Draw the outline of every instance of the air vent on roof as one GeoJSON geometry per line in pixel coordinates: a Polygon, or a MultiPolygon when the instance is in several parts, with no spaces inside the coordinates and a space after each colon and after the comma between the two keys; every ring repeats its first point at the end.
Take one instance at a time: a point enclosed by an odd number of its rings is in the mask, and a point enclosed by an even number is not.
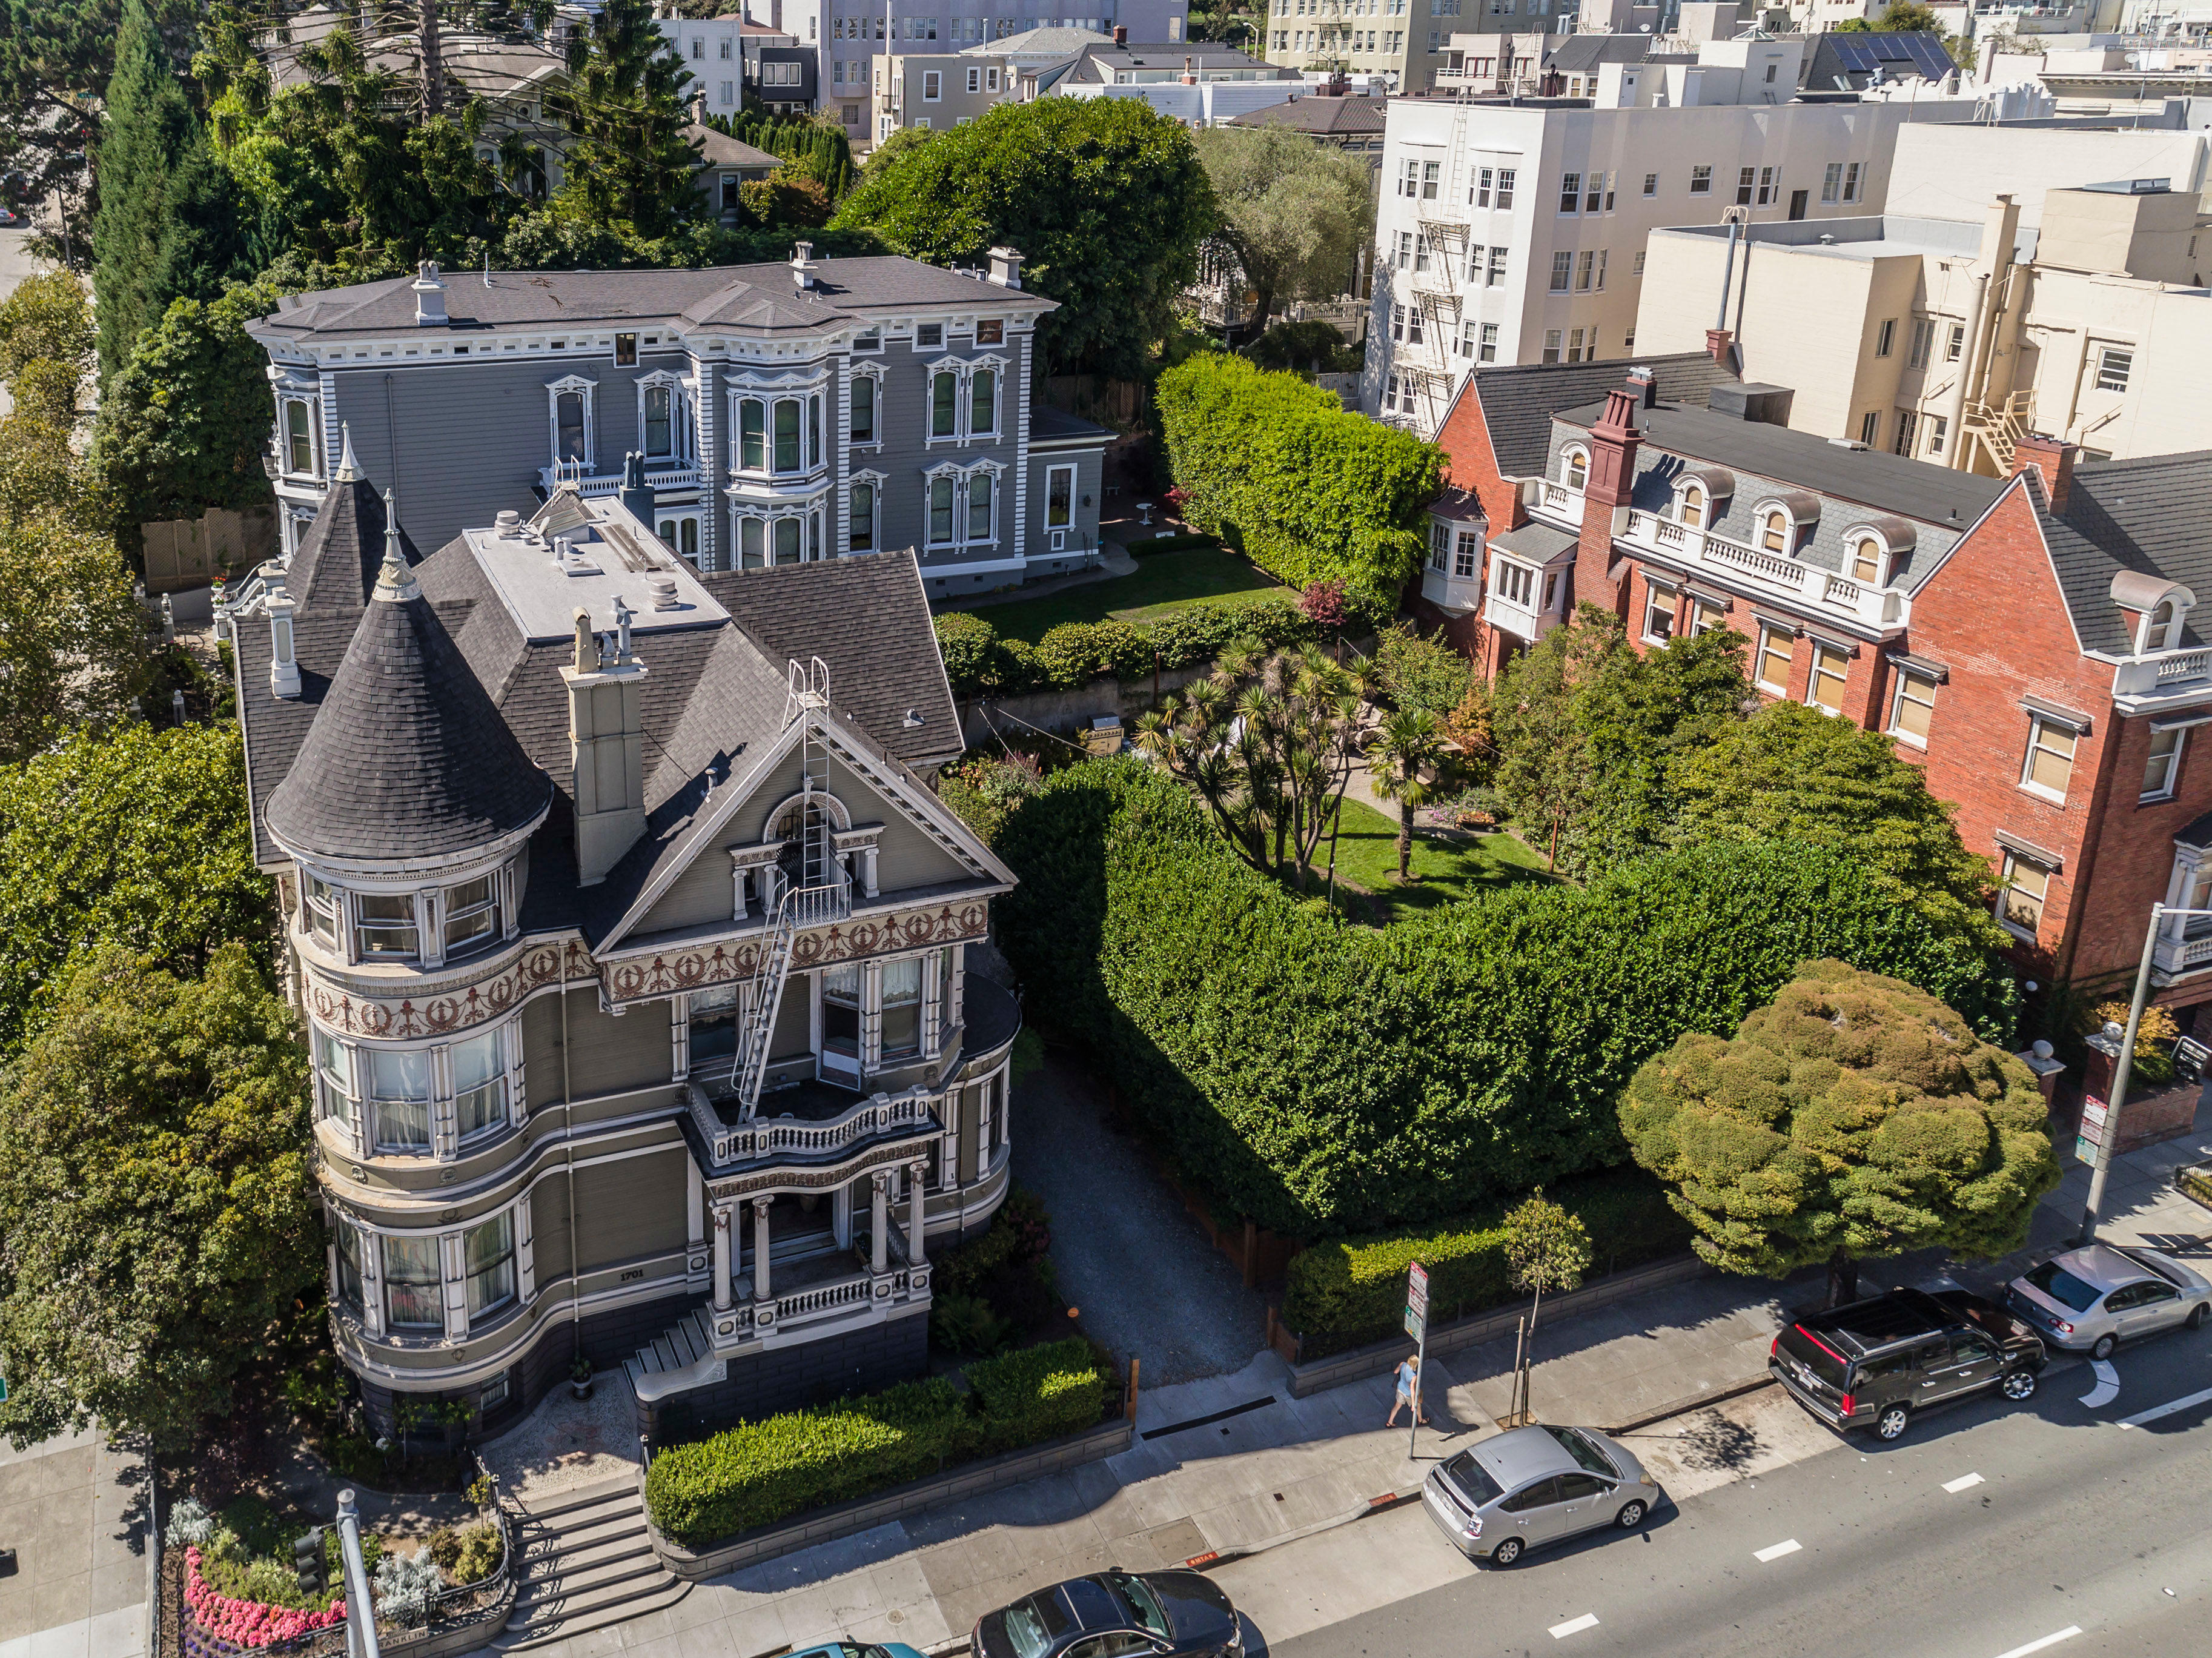
{"type": "Polygon", "coordinates": [[[1847,438],[1830,438],[1827,441],[1831,446],[1854,451],[1864,452],[1868,450],[1869,446],[1863,441],[1847,438]]]}

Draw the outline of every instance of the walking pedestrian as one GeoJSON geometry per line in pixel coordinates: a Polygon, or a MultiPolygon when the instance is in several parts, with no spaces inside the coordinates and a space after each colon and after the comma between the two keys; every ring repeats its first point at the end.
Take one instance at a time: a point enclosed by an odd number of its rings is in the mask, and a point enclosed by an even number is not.
{"type": "Polygon", "coordinates": [[[1393,1406],[1386,1423],[1386,1428],[1395,1425],[1399,1412],[1410,1405],[1415,1424],[1425,1424],[1426,1421],[1421,1401],[1419,1365],[1417,1356],[1410,1354],[1400,1363],[1395,1373],[1395,1396],[1393,1406]]]}

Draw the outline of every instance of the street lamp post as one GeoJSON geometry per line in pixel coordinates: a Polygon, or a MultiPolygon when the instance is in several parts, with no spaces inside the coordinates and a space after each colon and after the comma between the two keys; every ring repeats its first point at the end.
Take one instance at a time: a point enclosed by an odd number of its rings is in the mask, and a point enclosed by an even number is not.
{"type": "Polygon", "coordinates": [[[2135,1047],[2147,1000],[2156,942],[2165,921],[2175,917],[2212,917],[2212,910],[2185,909],[2154,902],[2142,951],[2129,1014],[2115,1069],[2106,1121],[2100,1130],[2090,1187],[2083,1216],[2079,1247],[2085,1248],[2094,1242],[2112,1154],[2112,1147],[2130,1084],[2135,1047]]]}

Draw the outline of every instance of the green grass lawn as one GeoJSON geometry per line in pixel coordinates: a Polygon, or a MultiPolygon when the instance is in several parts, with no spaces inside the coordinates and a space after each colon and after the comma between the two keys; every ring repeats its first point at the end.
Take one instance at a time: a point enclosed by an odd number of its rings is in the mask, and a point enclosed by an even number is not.
{"type": "Polygon", "coordinates": [[[1142,559],[1132,574],[1068,588],[1043,598],[970,607],[1003,637],[1036,642],[1053,627],[1067,623],[1091,623],[1110,618],[1133,623],[1151,622],[1192,604],[1208,600],[1253,600],[1288,591],[1233,551],[1215,547],[1158,554],[1142,559]]]}
{"type": "MultiPolygon", "coordinates": [[[[1343,802],[1336,850],[1337,903],[1349,918],[1370,925],[1384,925],[1426,909],[1523,881],[1551,882],[1556,878],[1546,872],[1544,856],[1510,833],[1500,832],[1453,840],[1415,829],[1409,869],[1415,879],[1401,886],[1396,876],[1396,821],[1349,797],[1343,802]]],[[[1325,836],[1316,853],[1316,874],[1326,870],[1329,842],[1325,836]]]]}

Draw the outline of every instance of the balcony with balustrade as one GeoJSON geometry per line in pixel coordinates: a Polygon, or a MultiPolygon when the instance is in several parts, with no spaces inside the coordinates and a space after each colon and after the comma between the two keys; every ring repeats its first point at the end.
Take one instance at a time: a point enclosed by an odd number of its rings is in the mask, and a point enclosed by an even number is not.
{"type": "Polygon", "coordinates": [[[2112,692],[2116,711],[2124,715],[2136,715],[2212,698],[2212,650],[2199,647],[2147,653],[2115,664],[2112,692]]]}
{"type": "MultiPolygon", "coordinates": [[[[1712,532],[1647,512],[1631,510],[1618,542],[1631,549],[1651,553],[1673,568],[1710,574],[1742,587],[1794,601],[1800,606],[1884,635],[1903,630],[1909,622],[1911,599],[1903,591],[1858,581],[1798,559],[1766,551],[1712,532]]],[[[1570,493],[1557,485],[1545,484],[1546,492],[1570,493]]]]}

